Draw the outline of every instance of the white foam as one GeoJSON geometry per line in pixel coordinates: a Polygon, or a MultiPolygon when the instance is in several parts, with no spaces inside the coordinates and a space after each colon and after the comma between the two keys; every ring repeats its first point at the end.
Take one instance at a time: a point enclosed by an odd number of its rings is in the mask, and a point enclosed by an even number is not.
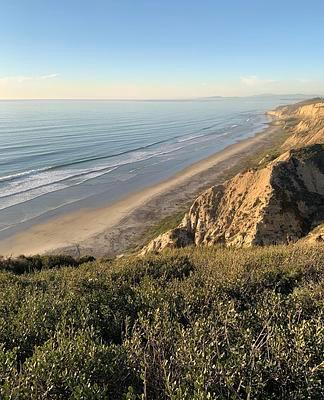
{"type": "Polygon", "coordinates": [[[40,170],[34,170],[32,175],[31,170],[24,173],[13,175],[17,180],[6,182],[0,182],[0,200],[1,198],[0,210],[29,201],[41,196],[71,187],[76,186],[88,181],[109,173],[115,170],[121,166],[147,160],[154,157],[163,156],[174,152],[180,150],[186,146],[176,146],[175,144],[163,146],[157,151],[136,151],[130,158],[129,154],[119,157],[119,161],[113,160],[109,163],[102,164],[94,168],[72,169],[52,169],[44,171],[40,170]]]}
{"type": "Polygon", "coordinates": [[[200,135],[195,135],[187,137],[182,139],[178,139],[178,142],[184,142],[193,140],[197,138],[205,136],[204,134],[198,134],[200,135]]]}
{"type": "Polygon", "coordinates": [[[29,170],[14,174],[8,175],[1,177],[0,178],[0,182],[5,181],[12,179],[21,177],[46,170],[52,167],[47,167],[45,168],[37,169],[33,169],[29,170]]]}
{"type": "Polygon", "coordinates": [[[90,180],[109,173],[118,168],[119,167],[115,167],[110,169],[103,172],[92,172],[86,175],[80,180],[73,183],[64,182],[60,182],[53,184],[48,185],[50,186],[37,187],[21,193],[17,193],[4,199],[1,201],[0,210],[2,210],[34,199],[44,195],[74,186],[77,186],[90,180]]]}

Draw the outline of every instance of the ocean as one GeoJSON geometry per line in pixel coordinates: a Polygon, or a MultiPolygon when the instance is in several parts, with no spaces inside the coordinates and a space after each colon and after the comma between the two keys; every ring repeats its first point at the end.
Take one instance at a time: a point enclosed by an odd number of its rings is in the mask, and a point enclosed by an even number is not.
{"type": "Polygon", "coordinates": [[[245,98],[218,98],[187,101],[32,101],[0,101],[0,240],[23,227],[79,208],[98,207],[115,201],[130,193],[165,180],[188,166],[213,154],[238,141],[253,136],[264,128],[268,120],[264,112],[279,105],[291,103],[301,99],[292,97],[265,96],[245,98]]]}

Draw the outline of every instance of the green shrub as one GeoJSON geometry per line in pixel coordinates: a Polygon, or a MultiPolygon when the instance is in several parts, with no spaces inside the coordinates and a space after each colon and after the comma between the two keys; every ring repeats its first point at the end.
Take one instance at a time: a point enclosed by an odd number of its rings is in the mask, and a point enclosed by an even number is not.
{"type": "Polygon", "coordinates": [[[77,259],[67,255],[50,255],[42,256],[38,255],[32,256],[26,256],[22,255],[16,258],[0,258],[0,270],[12,272],[16,274],[30,273],[44,269],[49,269],[57,267],[70,266],[76,267],[84,263],[91,262],[95,260],[95,258],[91,256],[84,256],[77,259]]]}
{"type": "Polygon", "coordinates": [[[0,278],[0,398],[9,399],[162,399],[182,400],[229,399],[322,399],[324,372],[324,314],[324,246],[319,245],[315,247],[284,246],[244,249],[229,249],[217,247],[179,249],[155,256],[96,261],[91,259],[71,261],[68,257],[21,257],[16,267],[1,266],[0,278]]]}
{"type": "Polygon", "coordinates": [[[41,346],[35,348],[33,355],[24,363],[19,374],[10,374],[10,370],[5,372],[16,385],[12,387],[4,387],[3,395],[14,398],[33,399],[43,398],[58,399],[100,399],[104,398],[119,399],[121,393],[126,392],[130,385],[139,386],[139,380],[128,367],[126,350],[122,346],[106,345],[99,342],[90,328],[82,331],[71,332],[57,331],[54,336],[41,346]]]}

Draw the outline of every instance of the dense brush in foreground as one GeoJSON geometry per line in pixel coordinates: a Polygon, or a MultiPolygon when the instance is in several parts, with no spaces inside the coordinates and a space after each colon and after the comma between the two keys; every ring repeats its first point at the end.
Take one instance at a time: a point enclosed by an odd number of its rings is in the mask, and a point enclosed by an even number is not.
{"type": "Polygon", "coordinates": [[[184,249],[156,256],[134,259],[124,258],[116,261],[96,262],[20,274],[3,270],[0,274],[0,371],[1,399],[154,399],[190,400],[221,399],[323,399],[324,363],[323,297],[324,283],[324,246],[308,247],[284,246],[240,250],[215,248],[201,249],[184,249]]]}

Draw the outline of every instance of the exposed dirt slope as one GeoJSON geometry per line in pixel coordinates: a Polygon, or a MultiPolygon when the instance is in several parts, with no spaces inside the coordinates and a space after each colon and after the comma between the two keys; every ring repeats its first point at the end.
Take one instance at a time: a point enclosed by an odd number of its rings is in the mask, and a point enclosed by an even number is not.
{"type": "Polygon", "coordinates": [[[324,145],[317,144],[309,147],[295,150],[289,150],[263,168],[249,170],[236,176],[224,184],[210,188],[196,199],[178,228],[159,236],[143,249],[143,253],[151,251],[159,251],[166,247],[182,247],[190,244],[199,245],[208,245],[218,243],[222,243],[228,246],[245,246],[275,244],[293,242],[304,236],[316,225],[324,219],[324,145]]]}
{"type": "Polygon", "coordinates": [[[283,149],[287,150],[288,149],[307,146],[313,144],[320,143],[324,143],[324,101],[323,99],[310,102],[302,103],[298,105],[281,107],[267,114],[277,117],[291,133],[291,135],[283,145],[283,149]]]}

